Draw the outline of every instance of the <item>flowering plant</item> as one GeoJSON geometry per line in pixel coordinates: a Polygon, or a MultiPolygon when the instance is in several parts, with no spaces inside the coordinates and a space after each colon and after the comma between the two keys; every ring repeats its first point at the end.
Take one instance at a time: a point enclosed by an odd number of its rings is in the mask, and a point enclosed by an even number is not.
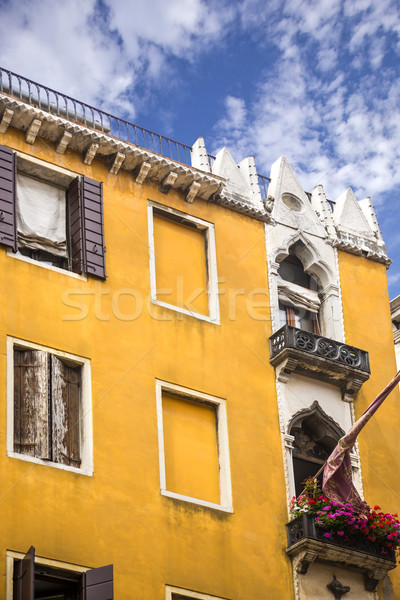
{"type": "Polygon", "coordinates": [[[364,513],[357,513],[350,503],[342,504],[327,499],[319,488],[314,483],[313,479],[305,481],[305,490],[297,499],[293,497],[290,508],[294,519],[305,512],[314,518],[317,529],[323,538],[333,541],[353,545],[369,546],[382,555],[392,554],[393,551],[399,550],[400,544],[400,524],[397,514],[383,513],[378,505],[364,513]]]}

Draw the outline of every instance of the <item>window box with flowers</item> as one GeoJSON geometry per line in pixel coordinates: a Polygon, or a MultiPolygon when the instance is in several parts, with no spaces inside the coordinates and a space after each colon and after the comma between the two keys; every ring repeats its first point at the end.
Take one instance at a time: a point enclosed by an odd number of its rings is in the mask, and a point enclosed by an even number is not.
{"type": "Polygon", "coordinates": [[[378,582],[384,578],[386,574],[396,566],[396,553],[400,545],[400,524],[397,516],[382,512],[379,506],[363,514],[356,513],[351,504],[342,505],[327,499],[320,490],[311,491],[307,489],[298,499],[293,498],[291,504],[292,520],[286,525],[288,545],[287,552],[292,558],[296,572],[305,574],[311,562],[316,560],[332,562],[353,568],[357,568],[364,572],[366,590],[374,591],[378,582]]]}

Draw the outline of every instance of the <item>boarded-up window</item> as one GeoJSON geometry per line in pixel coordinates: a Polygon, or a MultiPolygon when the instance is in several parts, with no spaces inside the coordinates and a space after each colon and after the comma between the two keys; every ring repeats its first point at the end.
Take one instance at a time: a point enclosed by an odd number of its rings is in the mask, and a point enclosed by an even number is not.
{"type": "Polygon", "coordinates": [[[169,491],[217,504],[220,503],[219,463],[218,454],[216,406],[192,401],[163,391],[162,397],[166,486],[169,491]]]}
{"type": "Polygon", "coordinates": [[[156,287],[157,299],[180,308],[205,315],[209,315],[207,289],[207,259],[206,236],[205,231],[188,222],[178,222],[159,214],[154,213],[154,240],[156,287]]]}
{"type": "Polygon", "coordinates": [[[80,450],[81,420],[80,416],[81,408],[80,392],[81,384],[81,366],[65,362],[56,356],[45,351],[14,348],[14,452],[79,468],[81,461],[80,450]]]}

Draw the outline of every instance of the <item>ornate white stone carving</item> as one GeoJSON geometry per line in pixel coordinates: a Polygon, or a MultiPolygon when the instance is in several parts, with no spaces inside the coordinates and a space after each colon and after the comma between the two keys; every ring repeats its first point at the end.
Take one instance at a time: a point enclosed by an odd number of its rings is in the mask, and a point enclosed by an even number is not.
{"type": "Polygon", "coordinates": [[[368,197],[359,203],[356,199],[352,191],[349,187],[336,201],[333,216],[335,224],[337,237],[334,243],[340,249],[356,254],[361,255],[376,261],[381,262],[389,266],[391,262],[386,253],[386,248],[383,240],[372,204],[368,197]]]}
{"type": "Polygon", "coordinates": [[[203,137],[199,137],[193,145],[191,151],[191,160],[192,166],[203,171],[207,172],[211,172],[210,163],[205,144],[203,137]]]}
{"type": "Polygon", "coordinates": [[[359,201],[359,205],[363,213],[367,220],[372,231],[377,239],[383,244],[383,239],[376,214],[370,197],[367,197],[359,201]]]}
{"type": "Polygon", "coordinates": [[[144,161],[140,166],[138,173],[135,179],[136,183],[142,184],[146,178],[151,168],[151,164],[148,162],[144,161]]]}
{"type": "Polygon", "coordinates": [[[6,133],[7,130],[11,122],[14,112],[13,110],[6,108],[3,113],[3,114],[0,125],[0,133],[6,133]]]}
{"type": "Polygon", "coordinates": [[[201,186],[197,181],[193,181],[185,195],[185,201],[192,204],[201,186]]]}
{"type": "Polygon", "coordinates": [[[60,154],[64,154],[72,138],[72,133],[68,132],[69,131],[64,131],[62,136],[56,148],[56,152],[60,154]]]}
{"type": "Polygon", "coordinates": [[[252,196],[253,203],[260,208],[263,208],[262,198],[260,189],[255,161],[254,157],[251,156],[244,159],[240,162],[238,166],[251,192],[252,196]]]}
{"type": "MultiPolygon", "coordinates": [[[[308,196],[303,190],[286,158],[282,156],[271,168],[271,181],[268,192],[274,196],[272,215],[275,224],[266,225],[266,244],[270,270],[273,263],[279,263],[288,256],[291,247],[296,246],[295,254],[303,264],[305,271],[316,279],[322,292],[321,297],[320,321],[322,326],[322,335],[343,341],[342,315],[341,302],[338,292],[339,288],[339,280],[335,250],[332,246],[332,241],[328,233],[334,235],[334,226],[322,187],[315,188],[310,200],[308,196]],[[325,226],[321,223],[320,218],[324,221],[325,226]]],[[[270,277],[270,298],[273,327],[275,331],[280,327],[278,297],[276,290],[277,277],[270,277]]]]}
{"type": "Polygon", "coordinates": [[[125,154],[118,152],[117,152],[115,156],[114,160],[110,168],[110,173],[117,175],[125,159],[125,154]]]}
{"type": "Polygon", "coordinates": [[[212,173],[224,178],[226,182],[221,191],[221,195],[222,199],[226,198],[228,201],[241,203],[243,205],[248,206],[250,210],[268,214],[263,205],[254,158],[250,157],[246,158],[238,165],[236,165],[228,149],[223,147],[217,154],[212,167],[212,173]]]}
{"type": "Polygon", "coordinates": [[[339,196],[336,201],[333,216],[336,227],[342,232],[366,238],[373,241],[375,237],[363,212],[357,201],[351,188],[349,188],[339,196]]]}
{"type": "Polygon", "coordinates": [[[295,175],[288,161],[285,157],[281,157],[271,166],[271,181],[269,185],[268,192],[274,199],[274,204],[271,217],[280,224],[291,227],[300,231],[325,238],[326,232],[315,212],[307,195],[302,188],[295,175]],[[292,202],[289,201],[291,196],[293,197],[292,202]]]}
{"type": "Polygon", "coordinates": [[[249,196],[250,192],[249,187],[239,168],[235,163],[228,148],[222,148],[217,154],[212,167],[212,172],[227,180],[227,188],[228,188],[245,198],[249,196]]]}
{"type": "Polygon", "coordinates": [[[28,128],[26,132],[26,142],[29,144],[33,144],[35,141],[42,123],[42,121],[38,119],[33,119],[28,128]]]}
{"type": "Polygon", "coordinates": [[[97,152],[99,147],[99,143],[92,143],[87,150],[85,156],[83,160],[84,164],[91,165],[92,162],[97,152]]]}
{"type": "Polygon", "coordinates": [[[178,177],[178,173],[174,171],[170,171],[163,180],[160,185],[160,189],[162,193],[167,194],[172,186],[173,186],[178,177]]]}
{"type": "Polygon", "coordinates": [[[311,203],[314,209],[316,214],[319,218],[321,222],[324,226],[330,238],[335,239],[336,237],[336,233],[335,226],[332,214],[328,204],[324,190],[322,185],[318,185],[312,190],[311,195],[311,203]]]}

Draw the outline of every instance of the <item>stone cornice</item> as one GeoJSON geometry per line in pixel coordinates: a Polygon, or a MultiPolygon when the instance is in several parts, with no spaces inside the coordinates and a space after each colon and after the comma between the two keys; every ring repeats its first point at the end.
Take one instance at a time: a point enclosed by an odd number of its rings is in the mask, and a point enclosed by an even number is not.
{"type": "Polygon", "coordinates": [[[146,178],[158,181],[162,185],[167,179],[174,182],[168,188],[164,186],[163,190],[166,194],[170,188],[181,190],[184,194],[186,201],[191,202],[197,199],[215,203],[260,221],[271,222],[270,214],[265,210],[256,207],[240,197],[234,197],[227,189],[227,180],[219,176],[197,169],[97,130],[80,124],[66,118],[49,113],[1,92],[0,97],[0,121],[3,114],[1,132],[5,133],[10,126],[25,132],[27,142],[33,144],[40,137],[55,143],[57,153],[63,154],[68,147],[83,154],[82,161],[89,165],[95,157],[108,162],[110,172],[116,175],[122,170],[131,171],[137,183],[143,183],[146,178]],[[169,177],[172,172],[177,177],[169,177]]]}
{"type": "Polygon", "coordinates": [[[364,257],[383,264],[388,268],[393,261],[387,256],[385,246],[378,243],[362,237],[350,234],[337,230],[337,234],[336,238],[331,239],[332,246],[349,253],[364,257]]]}

